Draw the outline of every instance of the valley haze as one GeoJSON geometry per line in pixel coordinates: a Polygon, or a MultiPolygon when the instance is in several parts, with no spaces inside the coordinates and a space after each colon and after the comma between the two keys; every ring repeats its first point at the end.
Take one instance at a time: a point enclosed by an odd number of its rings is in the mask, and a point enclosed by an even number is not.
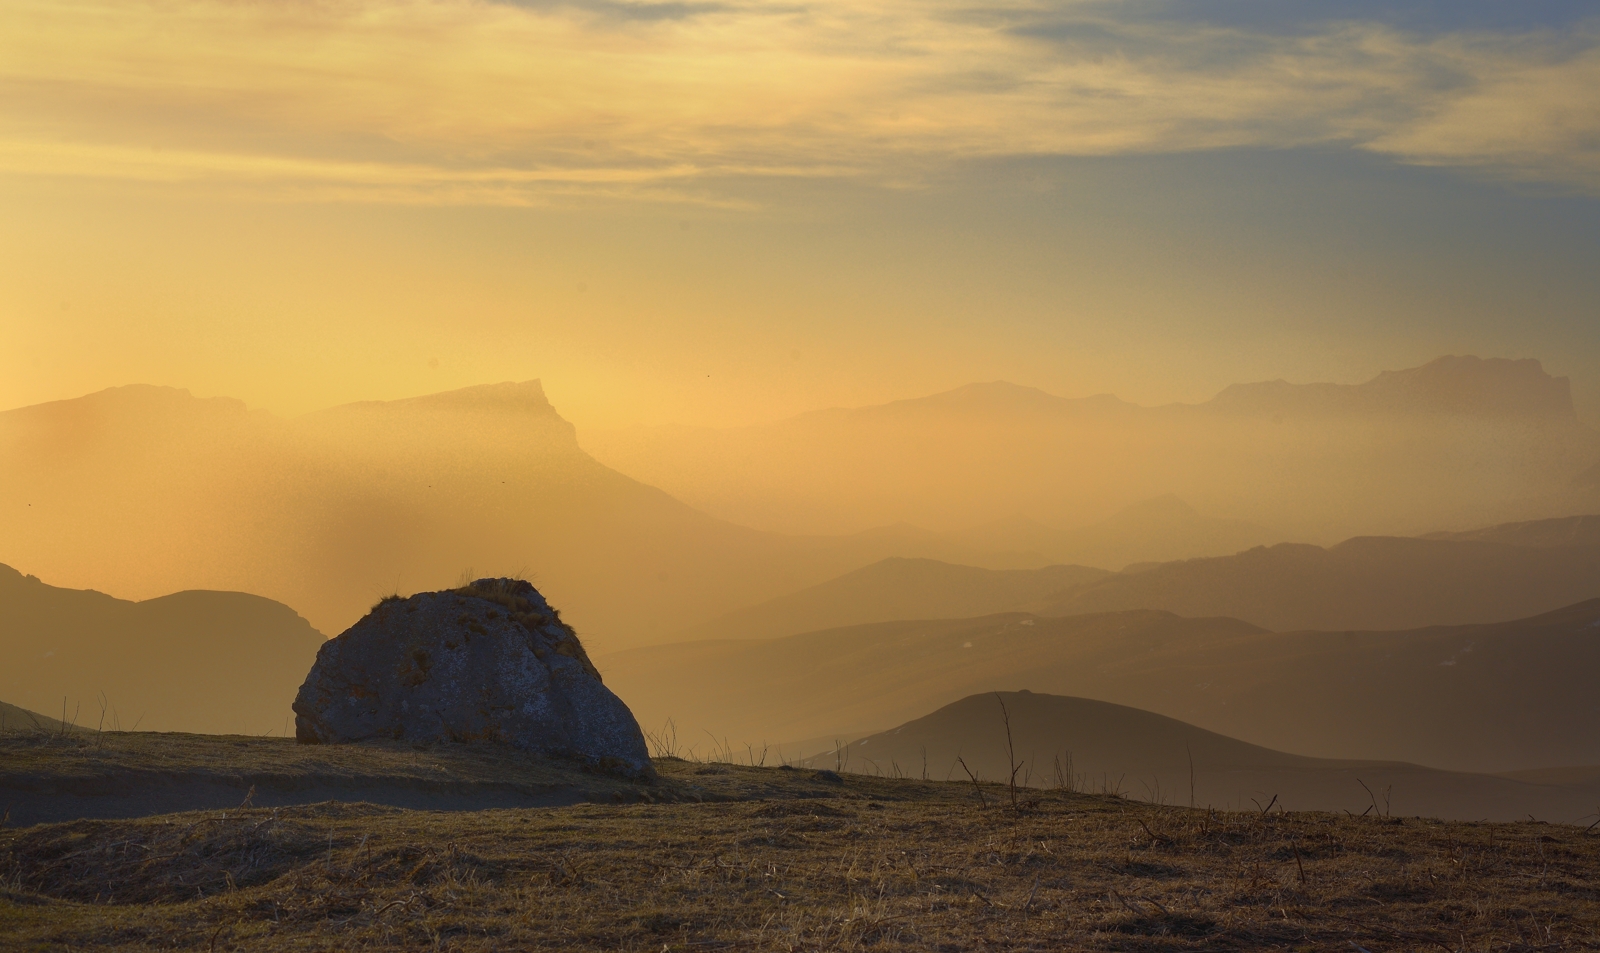
{"type": "Polygon", "coordinates": [[[1259,544],[1340,540],[1355,534],[1409,535],[1600,510],[1600,483],[1585,476],[1600,460],[1600,435],[1575,417],[1567,380],[1548,376],[1536,362],[1449,357],[1357,385],[1253,385],[1230,388],[1206,404],[1143,408],[1109,398],[1068,400],[1009,385],[983,385],[889,405],[819,413],[755,430],[648,433],[631,444],[605,436],[597,459],[535,381],[486,385],[405,400],[360,402],[287,419],[225,399],[140,384],[0,413],[0,561],[57,583],[146,598],[191,588],[250,591],[291,605],[322,632],[339,632],[384,592],[423,590],[471,570],[531,575],[602,651],[666,640],[717,617],[894,556],[995,568],[1038,568],[1062,562],[1116,570],[1141,562],[1225,555],[1259,544]],[[789,513],[777,528],[748,528],[773,512],[789,513]],[[654,477],[705,508],[699,510],[651,484],[654,477]],[[812,519],[819,506],[838,516],[812,519]]]}

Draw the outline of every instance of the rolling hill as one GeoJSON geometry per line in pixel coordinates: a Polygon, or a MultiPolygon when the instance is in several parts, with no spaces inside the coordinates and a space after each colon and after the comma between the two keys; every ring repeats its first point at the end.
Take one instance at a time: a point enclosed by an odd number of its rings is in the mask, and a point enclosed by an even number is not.
{"type": "Polygon", "coordinates": [[[293,697],[310,668],[324,637],[286,605],[239,592],[187,591],[140,602],[119,600],[98,592],[56,588],[0,564],[0,654],[7,662],[0,670],[0,695],[21,708],[39,712],[65,711],[66,720],[81,727],[249,734],[283,733],[293,697]]]}
{"type": "Polygon", "coordinates": [[[878,623],[765,640],[717,640],[648,647],[597,658],[606,680],[652,731],[672,718],[682,740],[706,747],[708,736],[734,744],[856,737],[910,720],[973,692],[1022,690],[1083,697],[1140,708],[1265,747],[1322,757],[1397,760],[1456,770],[1486,772],[1600,763],[1600,697],[1591,687],[1600,679],[1600,600],[1513,622],[1392,631],[1274,632],[1229,618],[1185,618],[1163,611],[1135,610],[1055,618],[1013,613],[974,619],[878,623]]]}
{"type": "Polygon", "coordinates": [[[807,759],[806,766],[918,777],[924,770],[935,780],[966,778],[968,768],[982,780],[1005,782],[1014,766],[1023,766],[1016,779],[1039,787],[1063,784],[1089,791],[1109,790],[1161,803],[1239,810],[1262,809],[1274,804],[1288,810],[1348,811],[1467,820],[1522,820],[1528,817],[1567,823],[1593,818],[1600,785],[1506,777],[1438,770],[1400,762],[1309,758],[1253,745],[1150,712],[1106,702],[1025,692],[973,694],[895,728],[859,740],[842,750],[807,759]],[[1009,752],[1005,718],[1010,718],[1009,752]]]}

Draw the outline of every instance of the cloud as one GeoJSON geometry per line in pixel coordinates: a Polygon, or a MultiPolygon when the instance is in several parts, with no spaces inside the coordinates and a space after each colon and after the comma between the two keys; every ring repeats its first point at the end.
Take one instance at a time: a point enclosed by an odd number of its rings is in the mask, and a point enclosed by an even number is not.
{"type": "Polygon", "coordinates": [[[729,10],[725,4],[705,2],[622,2],[617,0],[496,0],[510,5],[534,10],[551,11],[580,11],[604,18],[639,21],[680,20],[729,10]]]}
{"type": "Polygon", "coordinates": [[[750,176],[814,176],[904,184],[961,159],[1021,155],[1106,155],[1341,143],[1416,163],[1452,165],[1600,193],[1600,113],[1587,107],[1599,74],[1600,34],[1582,28],[1493,30],[1441,21],[1422,31],[1368,19],[1308,17],[1289,30],[1270,18],[1255,26],[1246,4],[1198,3],[1181,19],[1172,4],[1065,2],[987,8],[903,0],[677,3],[438,0],[329,0],[315,3],[236,0],[13,0],[0,8],[0,173],[199,183],[242,192],[335,200],[516,204],[575,194],[717,202],[717,181],[750,176]]]}
{"type": "Polygon", "coordinates": [[[1502,52],[1478,52],[1476,57],[1499,59],[1470,88],[1448,98],[1424,116],[1365,142],[1366,148],[1418,164],[1468,167],[1512,178],[1558,184],[1591,194],[1600,194],[1600,108],[1596,108],[1594,90],[1600,90],[1600,50],[1592,46],[1566,56],[1519,56],[1502,52]]]}

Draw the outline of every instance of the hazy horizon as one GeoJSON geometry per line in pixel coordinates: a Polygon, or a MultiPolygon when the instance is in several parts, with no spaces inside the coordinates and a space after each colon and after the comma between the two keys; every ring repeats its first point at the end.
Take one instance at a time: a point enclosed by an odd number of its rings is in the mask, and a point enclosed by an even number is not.
{"type": "MultiPolygon", "coordinates": [[[[1575,0],[1279,3],[1272,0],[850,0],[11,0],[0,5],[0,650],[0,703],[58,717],[62,695],[165,730],[289,732],[285,706],[354,628],[400,654],[382,656],[392,695],[499,684],[467,658],[505,657],[532,674],[479,713],[545,705],[518,696],[553,664],[633,747],[623,762],[650,773],[623,708],[697,732],[797,738],[908,727],[942,758],[991,736],[984,692],[1025,691],[1038,744],[1089,744],[1084,718],[1125,733],[1097,749],[1171,773],[1190,740],[1249,761],[1224,801],[1294,773],[1309,805],[1360,807],[1342,768],[1305,757],[1422,763],[1432,809],[1520,818],[1522,806],[1600,803],[1600,654],[1600,80],[1600,8],[1575,0]]],[[[402,721],[445,710],[377,695],[333,672],[313,695],[328,740],[380,708],[402,721]]],[[[444,716],[420,735],[396,721],[385,740],[497,737],[444,716]]]]}
{"type": "Polygon", "coordinates": [[[586,430],[669,423],[732,427],[1002,379],[1070,397],[1110,392],[1141,405],[1202,401],[1233,382],[1278,379],[1353,383],[1450,353],[1543,358],[1550,373],[1573,377],[1580,416],[1600,421],[1600,340],[1593,317],[1600,294],[1600,164],[1593,111],[1580,108],[1600,68],[1600,26],[1584,3],[1355,5],[1063,0],[999,9],[959,5],[526,3],[463,0],[295,5],[24,0],[0,10],[0,201],[0,406],[19,407],[136,381],[182,386],[291,415],[361,399],[390,399],[500,380],[544,379],[567,418],[586,430]]]}

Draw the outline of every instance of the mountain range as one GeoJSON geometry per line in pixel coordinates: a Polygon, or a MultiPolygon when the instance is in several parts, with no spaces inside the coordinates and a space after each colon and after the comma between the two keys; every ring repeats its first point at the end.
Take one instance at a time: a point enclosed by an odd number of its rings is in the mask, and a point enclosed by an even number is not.
{"type": "MultiPolygon", "coordinates": [[[[1266,383],[1233,385],[1205,403],[1143,407],[1106,395],[1069,399],[1005,382],[974,384],[932,396],[861,408],[818,411],[778,422],[739,428],[645,427],[586,433],[582,443],[599,459],[707,512],[747,525],[787,532],[843,532],[900,521],[949,533],[1018,521],[1059,529],[1081,528],[1136,502],[1175,493],[1210,515],[1273,528],[1278,537],[1322,541],[1375,533],[1408,535],[1456,525],[1480,525],[1581,510],[1595,501],[1577,477],[1600,458],[1600,436],[1574,416],[1568,380],[1547,375],[1537,361],[1446,357],[1417,368],[1386,372],[1361,385],[1266,383]]],[[[1214,548],[1149,556],[1114,555],[1123,562],[1227,554],[1214,548]]],[[[1051,560],[1119,567],[1070,550],[1051,553],[1051,560]]]]}
{"type": "MultiPolygon", "coordinates": [[[[1162,561],[1158,575],[1105,577],[1045,613],[1156,605],[1147,587],[1163,584],[1176,593],[1220,564],[1172,563],[1296,539],[1316,541],[1340,525],[1435,530],[1486,524],[1473,515],[1543,516],[1588,492],[1574,479],[1600,455],[1600,440],[1572,415],[1565,379],[1548,377],[1535,362],[1449,358],[1360,385],[1255,385],[1230,389],[1206,404],[1143,408],[1107,396],[1070,400],[1007,384],[987,384],[877,407],[822,412],[742,432],[684,431],[637,454],[604,434],[579,436],[534,381],[488,385],[404,400],[361,402],[286,420],[227,398],[196,398],[182,390],[136,385],[0,413],[0,559],[61,584],[144,598],[190,589],[254,592],[295,607],[320,631],[338,633],[385,593],[439,588],[470,572],[528,575],[599,652],[659,642],[893,556],[996,569],[1037,569],[1063,563],[1110,570],[1162,561]],[[746,494],[778,522],[719,496],[701,476],[746,494]]],[[[1204,592],[1164,604],[1184,614],[1233,613],[1271,627],[1384,626],[1508,617],[1423,609],[1407,620],[1379,615],[1313,618],[1274,608],[1268,591],[1257,609],[1209,608],[1204,592]]],[[[1296,572],[1340,572],[1346,543],[1325,553],[1276,547],[1254,558],[1296,572]]],[[[951,604],[940,612],[989,612],[997,603],[951,604]]]]}
{"type": "Polygon", "coordinates": [[[1233,618],[1187,618],[1157,610],[1130,610],[1051,618],[1015,612],[970,619],[889,622],[845,627],[773,639],[711,640],[639,648],[596,659],[608,685],[626,700],[647,729],[658,731],[669,719],[686,743],[753,744],[808,742],[809,753],[908,721],[974,692],[1022,690],[1076,696],[1139,708],[1264,747],[1315,757],[1395,760],[1460,771],[1496,772],[1600,762],[1600,611],[1598,599],[1519,621],[1384,631],[1273,632],[1233,618]]]}
{"type": "Polygon", "coordinates": [[[1012,611],[1057,616],[1130,609],[1159,609],[1190,617],[1227,616],[1272,629],[1387,629],[1514,620],[1600,596],[1600,517],[1580,516],[1501,525],[1472,531],[1433,533],[1421,538],[1361,537],[1326,548],[1301,543],[1257,547],[1232,555],[1133,566],[1119,573],[1072,565],[1006,570],[951,565],[933,560],[891,558],[818,585],[750,606],[682,631],[682,638],[767,638],[838,626],[903,619],[940,619],[1012,611]]]}
{"type": "Polygon", "coordinates": [[[383,594],[441,587],[472,571],[529,576],[593,644],[615,647],[658,639],[681,627],[893,555],[924,555],[973,563],[987,558],[974,547],[906,528],[839,537],[789,536],[749,529],[709,517],[588,457],[535,381],[477,387],[416,399],[351,404],[287,421],[223,397],[202,399],[172,388],[131,386],[0,414],[0,559],[58,581],[144,598],[181,589],[248,590],[294,606],[322,631],[341,632],[383,594]]]}

